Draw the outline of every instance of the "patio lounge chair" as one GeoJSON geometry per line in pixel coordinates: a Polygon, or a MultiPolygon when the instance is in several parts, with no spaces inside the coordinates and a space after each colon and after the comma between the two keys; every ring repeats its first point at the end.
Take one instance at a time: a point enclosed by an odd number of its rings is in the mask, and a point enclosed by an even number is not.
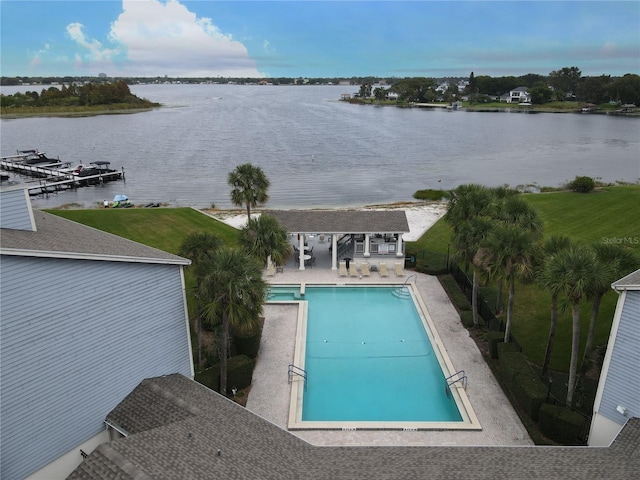
{"type": "Polygon", "coordinates": [[[361,274],[366,277],[370,276],[370,271],[368,262],[362,262],[361,265],[361,274]]]}
{"type": "Polygon", "coordinates": [[[381,277],[388,277],[389,275],[389,273],[386,262],[380,262],[379,265],[379,272],[381,277]]]}
{"type": "Polygon", "coordinates": [[[395,262],[394,264],[394,268],[395,274],[397,277],[401,277],[405,275],[404,270],[404,268],[401,262],[395,262]]]}
{"type": "Polygon", "coordinates": [[[342,277],[348,276],[348,272],[346,266],[346,262],[344,261],[340,261],[339,264],[339,275],[342,277]]]}
{"type": "Polygon", "coordinates": [[[350,264],[349,271],[349,275],[352,277],[358,277],[359,275],[359,273],[356,265],[355,262],[351,262],[350,264]]]}

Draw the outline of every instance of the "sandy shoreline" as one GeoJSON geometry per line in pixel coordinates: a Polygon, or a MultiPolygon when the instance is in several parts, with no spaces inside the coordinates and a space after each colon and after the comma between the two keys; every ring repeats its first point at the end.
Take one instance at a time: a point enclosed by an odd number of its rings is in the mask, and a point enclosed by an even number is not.
{"type": "MultiPolygon", "coordinates": [[[[416,241],[434,224],[446,213],[447,204],[443,202],[417,203],[412,202],[410,203],[397,203],[385,205],[375,205],[356,208],[344,208],[344,210],[371,210],[377,211],[386,210],[401,210],[405,211],[410,230],[410,232],[403,234],[403,241],[416,241]]],[[[209,215],[235,228],[242,228],[246,223],[246,210],[203,210],[209,215]]],[[[339,207],[330,210],[343,210],[339,207]]]]}

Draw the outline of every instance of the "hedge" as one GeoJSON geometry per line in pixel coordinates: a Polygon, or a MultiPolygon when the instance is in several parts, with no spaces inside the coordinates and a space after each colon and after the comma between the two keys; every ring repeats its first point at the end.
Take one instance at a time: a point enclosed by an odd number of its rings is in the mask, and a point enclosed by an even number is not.
{"type": "MultiPolygon", "coordinates": [[[[498,333],[500,336],[500,338],[495,344],[497,358],[501,359],[506,353],[520,353],[516,345],[512,343],[506,343],[502,340],[504,340],[504,333],[500,332],[490,332],[494,334],[498,333]]],[[[523,371],[527,371],[530,369],[526,369],[525,370],[523,366],[523,371]]],[[[528,368],[528,361],[527,366],[528,368]]]]}
{"type": "Polygon", "coordinates": [[[254,361],[246,355],[240,355],[229,358],[227,368],[227,390],[229,391],[234,387],[238,389],[242,389],[251,385],[254,365],[254,361]]]}
{"type": "Polygon", "coordinates": [[[503,343],[504,337],[504,333],[497,331],[489,331],[487,334],[487,340],[489,344],[489,350],[491,359],[499,359],[498,350],[498,344],[503,343]]]}
{"type": "Polygon", "coordinates": [[[578,413],[570,410],[563,406],[547,404],[543,404],[540,409],[539,414],[539,424],[541,432],[549,438],[565,445],[577,445],[582,443],[578,440],[585,419],[578,413]]]}
{"type": "Polygon", "coordinates": [[[252,335],[245,335],[233,334],[233,342],[235,346],[235,350],[236,354],[241,355],[245,355],[251,358],[256,358],[260,347],[261,337],[261,330],[252,335]]]}
{"type": "Polygon", "coordinates": [[[452,302],[459,311],[471,310],[471,305],[469,301],[465,295],[459,287],[456,281],[452,275],[446,275],[442,277],[441,282],[444,288],[450,296],[452,302]]]}
{"type": "Polygon", "coordinates": [[[460,312],[460,316],[462,323],[466,328],[470,328],[474,327],[473,318],[473,311],[464,310],[460,312]]]}
{"type": "MultiPolygon", "coordinates": [[[[249,357],[245,355],[237,355],[229,358],[227,365],[227,388],[229,392],[232,388],[243,389],[251,384],[254,365],[254,361],[249,357]]],[[[220,392],[220,364],[216,363],[211,367],[195,375],[195,380],[200,383],[217,392],[220,392]]]]}
{"type": "Polygon", "coordinates": [[[195,380],[203,385],[219,393],[220,387],[220,364],[216,363],[209,368],[201,372],[195,373],[195,380]]]}
{"type": "Polygon", "coordinates": [[[546,399],[547,389],[539,378],[532,369],[523,354],[516,351],[507,351],[511,348],[515,348],[514,344],[498,344],[498,354],[501,366],[510,388],[517,401],[531,419],[537,422],[539,414],[539,409],[546,399]]]}
{"type": "Polygon", "coordinates": [[[506,351],[506,347],[502,347],[503,351],[498,350],[499,360],[506,379],[512,382],[518,374],[523,373],[532,375],[533,372],[526,358],[520,352],[512,352],[506,351]]]}
{"type": "Polygon", "coordinates": [[[517,400],[529,417],[538,422],[540,408],[545,402],[547,394],[547,389],[540,379],[534,372],[531,371],[526,373],[522,371],[515,376],[512,386],[513,392],[517,400]]]}

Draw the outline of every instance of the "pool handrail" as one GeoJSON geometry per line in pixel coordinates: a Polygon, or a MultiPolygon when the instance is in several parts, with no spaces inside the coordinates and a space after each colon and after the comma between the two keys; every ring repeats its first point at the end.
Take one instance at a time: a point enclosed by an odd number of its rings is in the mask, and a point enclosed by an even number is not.
{"type": "Polygon", "coordinates": [[[307,381],[307,371],[293,364],[289,364],[288,367],[288,383],[290,384],[292,381],[292,377],[295,375],[302,377],[304,381],[304,385],[306,389],[307,381]]]}

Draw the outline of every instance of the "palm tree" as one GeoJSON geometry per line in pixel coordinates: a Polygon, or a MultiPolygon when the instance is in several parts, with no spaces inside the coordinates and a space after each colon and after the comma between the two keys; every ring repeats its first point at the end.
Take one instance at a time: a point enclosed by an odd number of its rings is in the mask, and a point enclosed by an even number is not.
{"type": "MultiPolygon", "coordinates": [[[[542,223],[535,209],[528,203],[520,197],[518,191],[505,187],[496,187],[491,189],[496,202],[495,213],[497,220],[507,225],[515,225],[529,231],[537,242],[542,236],[543,227],[542,223]]],[[[496,304],[495,308],[497,312],[502,312],[503,306],[503,278],[499,276],[498,279],[496,304]]]]}
{"type": "Polygon", "coordinates": [[[291,252],[291,245],[288,240],[287,235],[287,230],[282,227],[275,217],[265,214],[261,214],[258,218],[250,219],[245,227],[241,229],[238,241],[245,251],[261,260],[263,264],[267,263],[269,258],[277,265],[283,265],[291,252]]]}
{"type": "Polygon", "coordinates": [[[537,274],[537,279],[539,283],[551,293],[551,314],[549,334],[542,369],[542,374],[544,377],[547,373],[553,348],[558,318],[558,297],[561,290],[561,285],[550,275],[549,266],[552,257],[561,251],[570,247],[571,241],[568,236],[561,235],[556,236],[552,236],[544,242],[542,249],[545,256],[544,262],[537,274]]]}
{"type": "MultiPolygon", "coordinates": [[[[182,243],[179,249],[178,254],[189,259],[192,263],[189,267],[193,272],[197,287],[206,273],[205,267],[208,261],[223,245],[223,240],[215,235],[207,232],[195,232],[188,235],[182,243]]],[[[202,331],[201,314],[201,304],[196,293],[196,319],[197,345],[198,365],[202,366],[202,354],[201,335],[202,331]]]]}
{"type": "Polygon", "coordinates": [[[588,294],[595,279],[597,283],[602,271],[599,265],[594,251],[582,245],[574,245],[550,257],[547,267],[547,274],[554,282],[559,290],[564,293],[571,307],[572,315],[572,338],[569,377],[567,388],[566,406],[572,406],[575,389],[578,359],[580,332],[580,302],[588,294]]]}
{"type": "Polygon", "coordinates": [[[473,268],[472,305],[473,322],[476,327],[479,325],[477,299],[480,280],[480,271],[482,268],[482,262],[478,262],[476,257],[488,234],[494,226],[494,222],[490,218],[483,216],[476,216],[467,221],[462,223],[454,230],[453,239],[453,243],[456,249],[456,253],[454,257],[462,260],[466,263],[472,262],[473,268]]]}
{"type": "Polygon", "coordinates": [[[259,328],[259,317],[262,313],[268,286],[262,277],[262,267],[258,260],[237,249],[226,247],[221,249],[208,261],[206,266],[207,272],[199,286],[199,294],[204,304],[204,313],[211,323],[221,322],[221,342],[220,393],[226,394],[227,386],[227,368],[230,328],[243,333],[250,333],[259,328]]]}
{"type": "Polygon", "coordinates": [[[539,217],[536,210],[527,202],[519,196],[515,195],[506,195],[497,207],[497,218],[507,225],[515,225],[527,230],[533,235],[536,240],[541,237],[543,230],[542,222],[539,217]]]}
{"type": "Polygon", "coordinates": [[[231,201],[238,206],[246,205],[247,215],[248,219],[250,219],[251,208],[266,203],[269,198],[267,191],[270,183],[262,169],[249,163],[245,163],[237,166],[228,176],[228,184],[232,187],[231,194],[231,201]]]}
{"type": "MultiPolygon", "coordinates": [[[[493,205],[493,198],[490,190],[481,185],[475,184],[467,184],[459,186],[455,189],[449,192],[449,199],[447,211],[444,217],[445,221],[452,227],[454,237],[459,239],[466,236],[464,232],[459,232],[460,229],[464,229],[467,222],[476,217],[481,216],[491,216],[493,205]]],[[[457,257],[465,259],[465,271],[468,272],[470,264],[475,253],[463,252],[459,252],[457,257]]],[[[456,248],[461,248],[459,244],[456,248]]]]}
{"type": "Polygon", "coordinates": [[[582,362],[581,375],[584,375],[588,366],[588,361],[593,348],[593,340],[595,333],[597,318],[602,297],[611,290],[610,285],[616,280],[624,276],[638,268],[640,261],[633,251],[616,244],[598,242],[591,245],[599,262],[603,274],[599,281],[592,285],[592,290],[588,293],[588,298],[593,302],[589,327],[582,362]]]}
{"type": "Polygon", "coordinates": [[[489,269],[493,271],[495,276],[502,277],[507,283],[509,290],[509,294],[507,306],[507,319],[505,329],[504,342],[509,342],[510,332],[512,322],[516,280],[526,278],[532,273],[532,261],[535,248],[535,236],[528,230],[515,225],[504,225],[498,224],[492,231],[487,242],[487,247],[491,253],[492,259],[489,269]]]}

